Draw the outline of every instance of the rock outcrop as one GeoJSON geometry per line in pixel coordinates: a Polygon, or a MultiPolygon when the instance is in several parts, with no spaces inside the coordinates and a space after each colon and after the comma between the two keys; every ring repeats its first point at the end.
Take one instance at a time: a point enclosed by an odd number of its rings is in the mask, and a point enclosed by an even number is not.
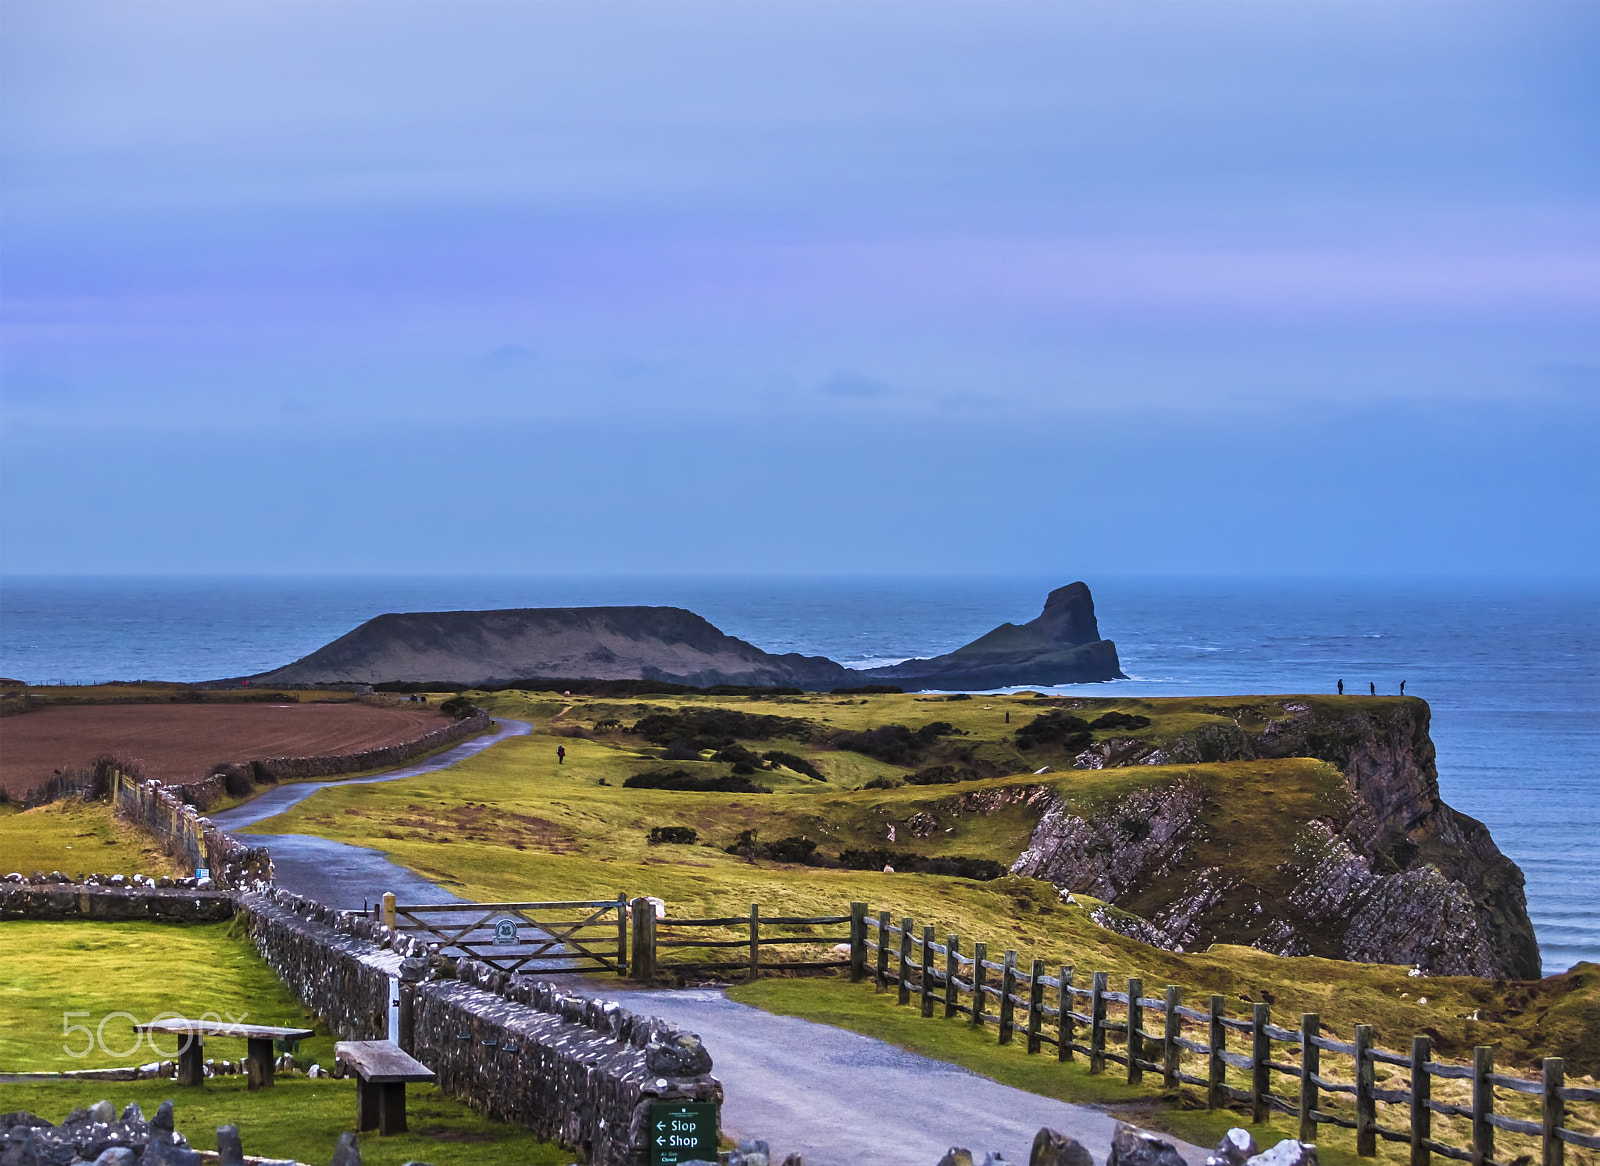
{"type": "Polygon", "coordinates": [[[916,659],[868,671],[869,676],[911,687],[955,690],[1105,681],[1123,678],[1114,642],[1101,638],[1089,589],[1082,581],[1051,591],[1040,616],[1021,626],[1006,622],[956,651],[930,659],[916,659]]]}
{"type": "Polygon", "coordinates": [[[1101,681],[1121,677],[1114,643],[1100,638],[1089,589],[1081,582],[1051,592],[1041,616],[1024,625],[1005,624],[946,656],[862,672],[849,669],[825,657],[770,653],[724,633],[694,612],[672,607],[542,608],[380,615],[292,664],[249,678],[253,684],[400,683],[498,684],[535,679],[655,681],[701,687],[720,685],[793,687],[817,691],[890,681],[907,688],[963,689],[1101,681]]]}
{"type": "MultiPolygon", "coordinates": [[[[1233,820],[1226,768],[1152,771],[1151,783],[1086,811],[1059,793],[1046,809],[1011,873],[1047,879],[1064,891],[1081,892],[1117,906],[1096,916],[1102,925],[1173,950],[1193,949],[1214,942],[1242,942],[1284,955],[1315,955],[1366,962],[1409,963],[1430,974],[1535,979],[1541,974],[1538,947],[1526,908],[1521,870],[1498,850],[1485,826],[1441,801],[1426,703],[1411,697],[1348,710],[1284,699],[1259,731],[1216,723],[1159,744],[1165,761],[1177,764],[1314,757],[1338,768],[1314,812],[1272,834],[1233,820]]],[[[1139,750],[1128,750],[1121,765],[1139,762],[1139,750]]]]}

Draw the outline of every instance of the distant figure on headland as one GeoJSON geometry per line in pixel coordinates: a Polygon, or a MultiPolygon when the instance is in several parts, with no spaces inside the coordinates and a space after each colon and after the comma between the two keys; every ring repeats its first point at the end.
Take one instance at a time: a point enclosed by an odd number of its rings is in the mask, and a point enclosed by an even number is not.
{"type": "Polygon", "coordinates": [[[1342,679],[1339,679],[1337,683],[1338,694],[1342,696],[1344,691],[1344,683],[1342,679]]]}
{"type": "Polygon", "coordinates": [[[1403,696],[1405,693],[1405,681],[1401,680],[1399,688],[1399,694],[1403,696]]]}
{"type": "Polygon", "coordinates": [[[566,753],[564,746],[558,746],[557,752],[558,760],[558,764],[564,764],[564,760],[566,753]]]}
{"type": "Polygon", "coordinates": [[[1376,696],[1375,683],[1369,683],[1369,692],[1371,696],[1376,696]]]}

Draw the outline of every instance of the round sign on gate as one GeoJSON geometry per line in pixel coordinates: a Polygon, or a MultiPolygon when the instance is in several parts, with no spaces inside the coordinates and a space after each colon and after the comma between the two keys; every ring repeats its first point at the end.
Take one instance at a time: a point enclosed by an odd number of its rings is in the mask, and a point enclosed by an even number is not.
{"type": "Polygon", "coordinates": [[[517,920],[510,918],[502,918],[495,921],[493,943],[497,946],[515,946],[518,942],[518,931],[517,920]]]}

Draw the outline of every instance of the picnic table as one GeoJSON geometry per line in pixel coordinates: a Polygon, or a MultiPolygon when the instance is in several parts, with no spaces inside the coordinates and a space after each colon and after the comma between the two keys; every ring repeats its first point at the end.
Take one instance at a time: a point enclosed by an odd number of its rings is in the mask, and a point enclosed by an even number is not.
{"type": "Polygon", "coordinates": [[[380,1136],[406,1131],[405,1086],[407,1082],[433,1082],[436,1078],[435,1073],[390,1041],[341,1041],[335,1045],[335,1060],[354,1071],[358,1079],[357,1098],[357,1129],[363,1131],[376,1128],[380,1136]]]}
{"type": "Polygon", "coordinates": [[[248,1089],[252,1091],[271,1086],[274,1081],[273,1042],[304,1039],[314,1035],[313,1029],[232,1023],[176,1018],[135,1025],[135,1032],[183,1036],[189,1038],[178,1052],[178,1084],[200,1086],[204,1077],[204,1037],[224,1037],[247,1040],[246,1064],[248,1076],[248,1089]]]}

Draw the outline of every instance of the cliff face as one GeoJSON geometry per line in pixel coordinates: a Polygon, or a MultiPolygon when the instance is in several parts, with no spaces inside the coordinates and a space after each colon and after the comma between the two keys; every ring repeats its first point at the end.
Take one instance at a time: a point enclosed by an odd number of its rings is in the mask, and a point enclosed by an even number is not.
{"type": "Polygon", "coordinates": [[[647,679],[702,686],[721,684],[792,686],[817,689],[849,684],[858,675],[825,658],[771,654],[723,633],[695,613],[671,607],[600,607],[392,614],[377,617],[297,662],[255,678],[260,683],[439,681],[470,684],[531,678],[647,679]]]}
{"type": "MultiPolygon", "coordinates": [[[[1158,754],[1130,748],[1112,762],[1237,762],[1193,771],[1152,770],[1150,785],[1084,813],[1058,793],[1012,870],[1105,900],[1130,913],[1106,912],[1105,925],[1174,950],[1221,942],[1245,943],[1284,955],[1317,955],[1368,962],[1411,963],[1431,973],[1537,979],[1540,956],[1525,903],[1522,872],[1496,848],[1484,825],[1457,812],[1440,800],[1426,703],[1412,698],[1339,712],[1287,699],[1278,706],[1286,713],[1257,728],[1212,724],[1160,743],[1158,754]]],[[[1098,753],[1078,763],[1097,768],[1107,760],[1098,753]]]]}
{"type": "Polygon", "coordinates": [[[869,670],[867,675],[911,687],[957,690],[1102,681],[1123,678],[1114,643],[1101,638],[1089,589],[1082,581],[1050,592],[1041,615],[1024,625],[1005,623],[953,652],[935,658],[909,660],[896,665],[869,670]]]}

